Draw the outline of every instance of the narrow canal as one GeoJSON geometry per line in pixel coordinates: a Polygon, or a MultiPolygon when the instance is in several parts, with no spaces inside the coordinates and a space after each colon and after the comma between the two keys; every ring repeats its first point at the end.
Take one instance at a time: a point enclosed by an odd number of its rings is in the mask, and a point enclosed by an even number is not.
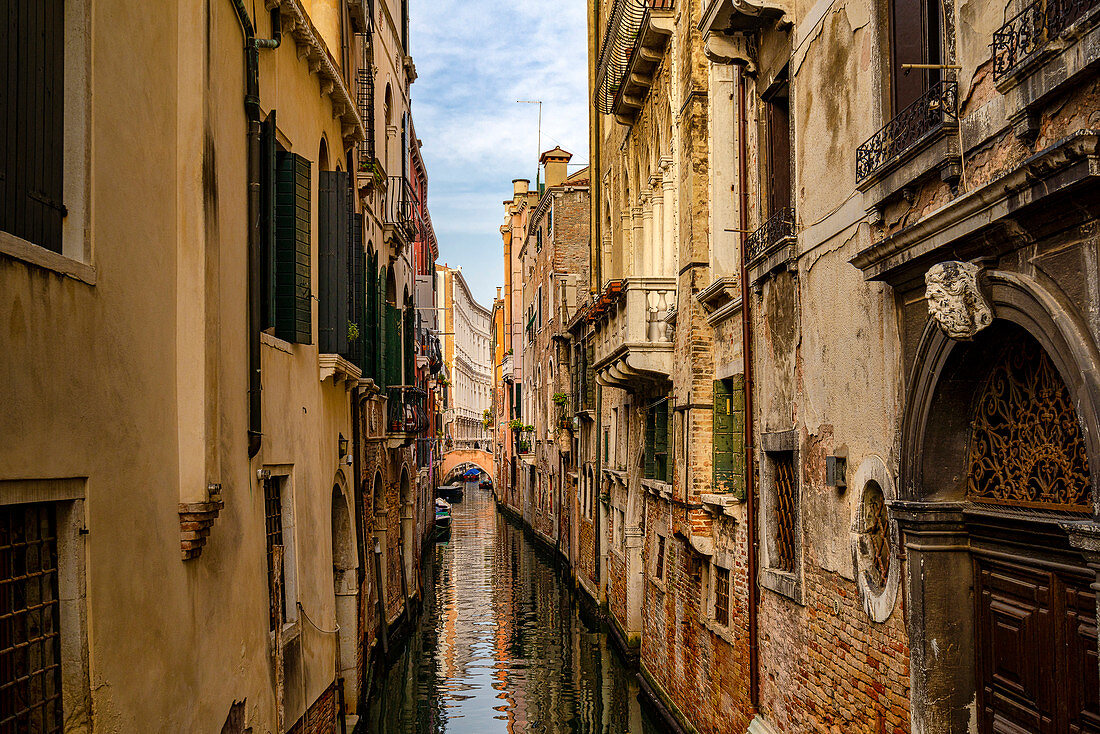
{"type": "Polygon", "coordinates": [[[451,539],[436,544],[426,565],[425,605],[418,625],[402,655],[389,667],[370,704],[368,729],[378,733],[449,732],[476,734],[538,732],[594,732],[648,734],[663,731],[641,710],[634,673],[624,666],[606,635],[581,617],[574,598],[549,558],[515,525],[497,511],[490,490],[474,489],[454,506],[451,539]]]}

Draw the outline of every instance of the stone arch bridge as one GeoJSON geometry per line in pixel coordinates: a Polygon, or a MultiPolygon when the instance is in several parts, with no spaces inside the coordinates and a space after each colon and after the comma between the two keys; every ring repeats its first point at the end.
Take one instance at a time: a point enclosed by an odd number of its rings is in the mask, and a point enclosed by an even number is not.
{"type": "Polygon", "coordinates": [[[474,449],[456,449],[444,454],[441,470],[444,485],[453,480],[456,476],[474,466],[479,468],[488,474],[490,478],[494,478],[494,460],[491,452],[474,449]]]}

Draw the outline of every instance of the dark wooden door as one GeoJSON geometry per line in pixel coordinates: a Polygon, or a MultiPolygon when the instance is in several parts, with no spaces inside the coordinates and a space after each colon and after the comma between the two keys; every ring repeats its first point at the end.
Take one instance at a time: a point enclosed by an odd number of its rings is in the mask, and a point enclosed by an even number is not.
{"type": "Polygon", "coordinates": [[[1095,593],[1090,589],[1090,575],[1062,568],[1056,570],[975,555],[977,674],[980,731],[984,734],[1021,734],[1100,733],[1100,716],[1095,593]]]}

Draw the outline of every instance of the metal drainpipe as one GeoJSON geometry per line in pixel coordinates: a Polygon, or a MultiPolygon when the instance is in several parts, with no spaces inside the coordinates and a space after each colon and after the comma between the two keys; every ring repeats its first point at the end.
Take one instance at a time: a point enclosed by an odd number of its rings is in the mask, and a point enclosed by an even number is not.
{"type": "Polygon", "coordinates": [[[746,121],[746,89],[743,67],[738,73],[738,97],[739,179],[740,196],[739,209],[739,225],[741,236],[741,278],[744,393],[745,418],[744,422],[745,484],[748,519],[747,567],[749,596],[748,602],[750,702],[754,713],[759,709],[759,658],[757,636],[758,589],[757,582],[757,522],[755,495],[754,448],[752,410],[752,333],[749,309],[749,288],[746,258],[748,215],[746,121]]]}
{"type": "Polygon", "coordinates": [[[248,123],[247,139],[248,231],[248,278],[247,285],[249,345],[248,355],[249,381],[248,395],[249,415],[248,440],[248,455],[251,460],[259,451],[262,440],[261,366],[260,345],[261,315],[260,272],[261,268],[260,237],[260,113],[258,79],[259,48],[275,49],[281,45],[281,14],[278,8],[271,11],[272,39],[255,38],[255,29],[242,0],[231,0],[245,38],[245,110],[248,123]]]}

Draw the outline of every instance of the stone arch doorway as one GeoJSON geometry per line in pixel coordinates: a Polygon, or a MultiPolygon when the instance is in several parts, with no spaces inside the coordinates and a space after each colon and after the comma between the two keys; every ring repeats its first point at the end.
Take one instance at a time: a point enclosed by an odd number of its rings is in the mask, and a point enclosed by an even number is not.
{"type": "Polygon", "coordinates": [[[929,321],[916,353],[903,421],[899,499],[890,503],[890,514],[903,534],[908,571],[906,612],[911,654],[913,732],[1100,732],[1097,656],[1096,562],[1100,557],[1081,550],[1097,532],[1097,431],[1096,350],[1085,330],[1077,327],[1038,286],[1017,275],[996,272],[988,275],[995,320],[970,341],[953,341],[929,321]]]}
{"type": "Polygon", "coordinates": [[[359,683],[357,671],[358,610],[359,598],[357,575],[358,563],[353,515],[353,507],[342,476],[338,475],[332,488],[331,503],[331,531],[333,582],[337,631],[336,650],[337,677],[343,680],[345,713],[354,714],[359,696],[359,683]]]}

